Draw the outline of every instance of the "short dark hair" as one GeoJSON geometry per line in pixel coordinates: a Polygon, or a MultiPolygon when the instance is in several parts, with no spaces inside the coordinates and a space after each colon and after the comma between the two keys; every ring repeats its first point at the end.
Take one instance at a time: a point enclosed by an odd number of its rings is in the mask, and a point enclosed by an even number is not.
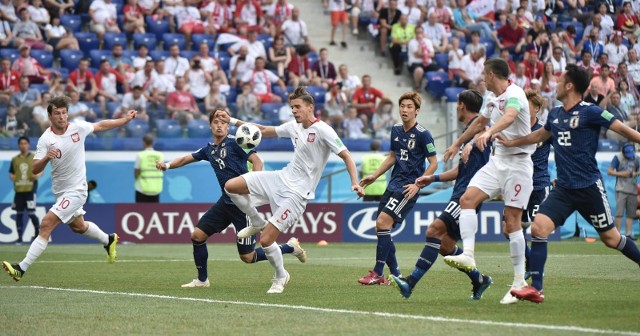
{"type": "Polygon", "coordinates": [[[221,111],[227,113],[231,118],[231,114],[226,109],[218,107],[214,110],[210,112],[208,117],[209,119],[209,124],[211,124],[215,118],[216,113],[219,111],[221,111]]]}
{"type": "Polygon", "coordinates": [[[416,108],[416,109],[420,109],[421,103],[421,95],[415,92],[407,92],[403,94],[402,94],[398,101],[399,106],[401,104],[403,100],[411,100],[414,104],[416,108]]]}
{"type": "Polygon", "coordinates": [[[313,96],[303,87],[297,87],[293,93],[289,94],[288,98],[289,102],[290,102],[295,99],[300,99],[308,105],[315,105],[315,100],[313,96]]]}
{"type": "Polygon", "coordinates": [[[565,70],[565,77],[566,81],[573,84],[577,93],[578,93],[582,96],[588,88],[590,84],[590,76],[588,72],[584,69],[579,67],[575,64],[567,64],[565,70]]]}
{"type": "Polygon", "coordinates": [[[606,69],[604,68],[609,69],[610,69],[609,65],[605,63],[606,64],[602,64],[601,67],[601,69],[606,69]]]}
{"type": "Polygon", "coordinates": [[[20,142],[24,140],[28,143],[30,143],[30,141],[28,137],[24,136],[20,136],[18,139],[17,143],[20,144],[20,142]]]}
{"type": "Polygon", "coordinates": [[[478,113],[482,106],[483,102],[483,98],[479,91],[475,90],[465,90],[460,93],[458,97],[458,102],[464,104],[467,110],[473,113],[478,113]]]}
{"type": "Polygon", "coordinates": [[[486,70],[491,72],[495,74],[498,78],[506,80],[509,78],[510,71],[508,63],[504,59],[500,58],[490,58],[484,62],[484,66],[486,70]]]}
{"type": "Polygon", "coordinates": [[[49,102],[47,109],[48,114],[51,115],[53,111],[53,109],[60,108],[67,108],[68,110],[69,98],[66,96],[57,96],[50,99],[49,102]]]}
{"type": "Polygon", "coordinates": [[[123,45],[119,43],[116,43],[112,45],[112,49],[113,49],[117,47],[123,47],[123,45]]]}
{"type": "Polygon", "coordinates": [[[377,139],[375,139],[371,141],[370,148],[371,151],[380,151],[381,149],[381,141],[377,139]]]}
{"type": "Polygon", "coordinates": [[[155,141],[155,139],[153,135],[151,134],[145,134],[142,139],[145,145],[148,146],[153,145],[153,144],[155,141]]]}

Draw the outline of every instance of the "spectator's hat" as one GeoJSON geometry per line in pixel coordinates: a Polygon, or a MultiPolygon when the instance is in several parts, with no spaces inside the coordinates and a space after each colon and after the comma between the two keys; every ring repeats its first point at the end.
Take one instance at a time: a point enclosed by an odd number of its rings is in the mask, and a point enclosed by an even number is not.
{"type": "Polygon", "coordinates": [[[539,80],[535,78],[531,80],[530,83],[532,85],[539,85],[541,84],[540,80],[539,80]]]}

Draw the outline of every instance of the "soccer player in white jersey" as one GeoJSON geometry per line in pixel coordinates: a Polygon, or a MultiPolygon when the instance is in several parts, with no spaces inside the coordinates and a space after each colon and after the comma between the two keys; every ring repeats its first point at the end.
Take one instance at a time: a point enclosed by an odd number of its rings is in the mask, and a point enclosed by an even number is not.
{"type": "MultiPolygon", "coordinates": [[[[349,152],[335,132],[330,126],[314,116],[315,100],[305,89],[299,87],[288,98],[295,119],[279,126],[266,126],[258,125],[264,137],[282,137],[291,138],[294,146],[294,158],[284,169],[277,171],[269,171],[249,172],[226,182],[225,190],[237,207],[249,217],[251,225],[238,232],[238,238],[249,237],[261,231],[260,242],[269,261],[275,270],[275,275],[268,293],[282,293],[290,277],[283,264],[282,252],[276,242],[278,235],[296,223],[304,211],[308,200],[315,198],[315,189],[319,181],[331,152],[335,153],[344,161],[351,180],[352,189],[360,197],[364,196],[364,192],[358,181],[356,165],[349,152]],[[255,208],[262,204],[269,204],[273,215],[266,220],[255,208]]],[[[234,118],[230,119],[228,115],[220,112],[215,115],[237,126],[245,123],[234,118]]]]}
{"type": "Polygon", "coordinates": [[[58,224],[65,223],[69,225],[72,231],[101,242],[107,252],[107,261],[112,264],[116,259],[116,246],[118,237],[115,233],[109,235],[102,231],[95,223],[84,220],[84,213],[83,206],[87,199],[86,167],[85,162],[85,150],[84,143],[87,136],[93,132],[100,132],[123,126],[136,117],[137,111],[133,110],[128,111],[125,116],[119,119],[104,120],[96,123],[89,123],[85,121],[77,121],[73,123],[68,123],[68,108],[69,98],[65,96],[52,98],[47,109],[51,127],[44,132],[38,142],[32,168],[33,175],[38,174],[44,170],[47,164],[51,162],[52,191],[56,198],[56,202],[42,220],[39,235],[32,243],[25,258],[19,263],[13,264],[3,261],[3,267],[15,281],[19,281],[24,275],[27,270],[45,250],[52,232],[58,224]]]}
{"type": "MultiPolygon", "coordinates": [[[[443,259],[448,265],[463,270],[475,269],[476,265],[474,256],[475,240],[478,224],[476,208],[484,201],[502,194],[505,202],[504,217],[506,233],[510,241],[510,249],[514,272],[514,279],[511,289],[520,289],[527,285],[524,279],[525,267],[525,241],[521,224],[522,211],[526,208],[533,188],[533,164],[530,156],[535,150],[535,144],[509,148],[496,143],[494,153],[486,165],[475,174],[469,183],[469,187],[460,200],[461,211],[460,218],[460,229],[464,253],[456,256],[447,256],[443,259]]],[[[454,158],[460,145],[471,139],[478,133],[483,132],[475,139],[475,144],[482,151],[494,135],[500,134],[507,139],[519,138],[531,134],[530,114],[528,101],[524,91],[509,80],[509,67],[505,60],[493,58],[485,61],[483,75],[487,88],[491,93],[485,108],[478,117],[445,153],[444,162],[454,158]],[[491,120],[492,126],[485,130],[485,126],[491,120]]],[[[500,302],[504,304],[516,303],[517,299],[508,292],[500,302]]]]}

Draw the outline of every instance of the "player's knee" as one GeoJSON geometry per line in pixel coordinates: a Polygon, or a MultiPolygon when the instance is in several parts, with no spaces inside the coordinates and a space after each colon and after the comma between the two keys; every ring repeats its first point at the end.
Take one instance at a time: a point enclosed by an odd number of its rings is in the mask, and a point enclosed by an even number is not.
{"type": "Polygon", "coordinates": [[[376,221],[376,229],[379,230],[390,230],[393,226],[393,219],[388,216],[384,217],[383,216],[379,216],[376,221]]]}
{"type": "Polygon", "coordinates": [[[444,234],[446,234],[446,229],[445,225],[441,222],[437,220],[436,220],[428,226],[426,233],[426,237],[429,237],[441,239],[444,234]]]}
{"type": "Polygon", "coordinates": [[[462,209],[473,209],[477,207],[477,204],[475,204],[474,198],[466,193],[460,198],[460,205],[462,209]]]}
{"type": "Polygon", "coordinates": [[[254,256],[255,252],[251,252],[253,253],[243,254],[239,255],[240,259],[245,263],[249,264],[254,262],[254,256]]]}
{"type": "Polygon", "coordinates": [[[208,236],[201,230],[197,229],[193,231],[191,235],[191,240],[193,241],[202,242],[207,240],[208,238],[208,236]]]}

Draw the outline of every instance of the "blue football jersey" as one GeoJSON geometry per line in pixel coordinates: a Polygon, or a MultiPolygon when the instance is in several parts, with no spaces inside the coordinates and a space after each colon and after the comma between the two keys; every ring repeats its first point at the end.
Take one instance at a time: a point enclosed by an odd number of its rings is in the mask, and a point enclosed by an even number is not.
{"type": "MultiPolygon", "coordinates": [[[[452,191],[451,200],[459,200],[466,190],[470,181],[477,171],[481,169],[489,160],[491,153],[491,144],[487,144],[484,151],[480,151],[475,144],[469,155],[469,158],[466,164],[460,159],[458,163],[458,174],[452,191]]],[[[469,126],[475,119],[474,117],[466,126],[463,132],[466,131],[469,126]]],[[[460,147],[460,151],[468,142],[468,141],[460,147]]]]}
{"type": "Polygon", "coordinates": [[[567,111],[561,106],[556,107],[550,111],[544,130],[551,131],[552,142],[554,149],[557,172],[557,184],[561,187],[567,189],[580,189],[594,184],[601,176],[595,157],[597,151],[599,134],[602,127],[610,128],[611,123],[617,119],[610,113],[593,104],[582,101],[567,111]]]}
{"type": "MultiPolygon", "coordinates": [[[[548,158],[550,153],[551,139],[545,141],[537,144],[536,151],[530,156],[534,166],[533,181],[533,191],[543,190],[550,185],[550,176],[548,168],[548,158]]],[[[533,132],[543,127],[544,126],[537,121],[530,130],[533,132]]]]}
{"type": "Polygon", "coordinates": [[[393,151],[395,156],[395,162],[387,189],[394,192],[403,190],[403,185],[415,183],[413,182],[425,172],[425,161],[427,157],[436,155],[436,151],[433,139],[430,132],[422,126],[417,123],[405,133],[402,124],[397,124],[392,127],[391,136],[391,151],[393,151]]]}
{"type": "Polygon", "coordinates": [[[228,135],[218,146],[211,142],[191,155],[194,159],[200,161],[208,161],[213,169],[215,173],[222,191],[222,196],[226,204],[234,204],[229,197],[224,191],[224,186],[227,181],[248,172],[247,161],[248,157],[256,151],[253,149],[247,152],[237,145],[234,136],[228,135]]]}

